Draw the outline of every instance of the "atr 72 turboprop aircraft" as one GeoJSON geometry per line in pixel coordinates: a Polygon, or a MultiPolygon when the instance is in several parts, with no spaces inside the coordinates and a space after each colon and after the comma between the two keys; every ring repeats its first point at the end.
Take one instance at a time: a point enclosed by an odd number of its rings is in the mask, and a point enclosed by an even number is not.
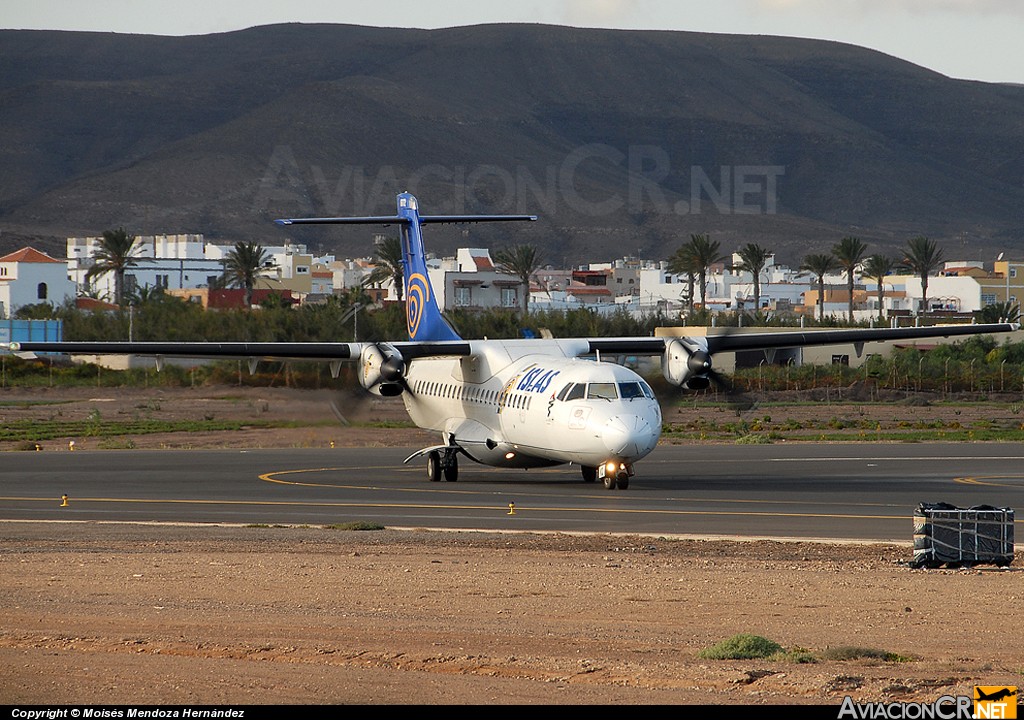
{"type": "Polygon", "coordinates": [[[463,340],[441,315],[425,263],[422,226],[430,224],[536,220],[535,216],[420,215],[416,197],[401,192],[394,216],[284,219],[278,224],[368,224],[397,225],[401,231],[408,340],[370,343],[286,343],[34,342],[11,343],[11,351],[81,354],[126,354],[165,357],[248,358],[253,370],[260,359],[328,361],[335,376],[344,361],[358,362],[361,386],[380,396],[401,396],[412,420],[420,427],[439,432],[441,443],[415,452],[406,461],[425,455],[429,480],[456,481],[460,456],[491,467],[528,469],[570,463],[578,464],[587,483],[601,478],[606,489],[627,488],[637,462],[651,452],[658,443],[662,424],[661,409],[649,385],[637,373],[617,363],[602,361],[602,355],[660,356],[664,377],[674,386],[703,390],[715,376],[711,357],[717,352],[853,343],[861,349],[863,342],[1014,331],[1016,324],[958,325],[896,329],[864,329],[667,338],[645,337],[553,339],[463,340]]]}

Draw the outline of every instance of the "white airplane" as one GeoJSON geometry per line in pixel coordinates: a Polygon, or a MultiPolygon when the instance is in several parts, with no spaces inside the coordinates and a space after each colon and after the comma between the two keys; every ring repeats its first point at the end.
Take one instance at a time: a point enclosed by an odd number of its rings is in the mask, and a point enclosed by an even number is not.
{"type": "Polygon", "coordinates": [[[667,338],[643,337],[551,339],[463,340],[441,315],[425,264],[422,226],[429,224],[535,220],[537,216],[420,216],[416,197],[401,192],[395,216],[284,219],[278,224],[378,224],[399,226],[402,240],[408,340],[376,343],[279,343],[11,342],[11,351],[80,354],[126,354],[156,357],[158,365],[163,357],[248,358],[253,371],[260,359],[325,361],[336,377],[342,361],[358,362],[361,386],[380,396],[401,396],[413,423],[439,433],[441,443],[416,451],[405,460],[425,456],[429,481],[457,481],[460,456],[493,467],[526,469],[572,463],[580,466],[584,482],[602,481],[607,489],[627,489],[637,462],[657,447],[663,421],[658,401],[648,383],[631,369],[602,359],[602,355],[660,356],[664,376],[671,385],[692,389],[705,389],[716,376],[711,359],[715,352],[854,343],[860,349],[864,342],[1013,331],[1018,324],[958,325],[895,329],[860,329],[667,338]]]}

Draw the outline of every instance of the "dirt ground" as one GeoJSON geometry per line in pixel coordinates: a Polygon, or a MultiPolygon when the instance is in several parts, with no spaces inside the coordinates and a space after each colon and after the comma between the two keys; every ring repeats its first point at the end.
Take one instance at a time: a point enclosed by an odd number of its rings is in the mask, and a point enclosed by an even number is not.
{"type": "MultiPolygon", "coordinates": [[[[631,536],[404,531],[351,531],[310,527],[253,527],[0,522],[0,704],[578,704],[839,705],[847,695],[858,702],[933,702],[945,695],[971,695],[975,685],[1024,685],[1018,616],[1024,588],[1020,553],[1011,568],[911,570],[909,545],[828,544],[631,536]],[[764,636],[807,659],[706,660],[700,651],[740,632],[764,636]]],[[[339,425],[321,396],[303,391],[210,389],[0,392],[4,418],[71,416],[100,408],[104,418],[149,412],[165,417],[284,417],[325,420],[323,426],[183,436],[179,434],[133,436],[134,447],[291,446],[337,444],[416,444],[421,430],[339,425]]],[[[66,451],[69,437],[45,442],[44,452],[66,451]]],[[[390,405],[368,409],[381,420],[397,417],[390,405]]],[[[84,449],[100,440],[76,437],[84,449]]]]}
{"type": "MultiPolygon", "coordinates": [[[[67,450],[73,440],[75,449],[297,447],[430,445],[438,442],[438,435],[412,427],[400,399],[372,397],[367,394],[296,389],[219,386],[188,388],[0,388],[0,417],[5,423],[85,421],[89,419],[116,422],[136,420],[191,421],[241,421],[242,429],[209,432],[133,433],[113,437],[80,432],[38,441],[38,450],[67,450]],[[294,423],[291,427],[260,428],[259,423],[294,423]]],[[[754,395],[751,408],[687,399],[664,408],[665,422],[675,430],[663,435],[662,443],[735,443],[742,435],[784,434],[788,441],[835,439],[886,442],[914,432],[950,433],[977,431],[979,435],[989,428],[1024,430],[1024,400],[1020,393],[986,396],[985,402],[966,396],[947,402],[935,395],[891,393],[884,402],[867,402],[876,396],[850,388],[843,393],[832,391],[754,395]]],[[[0,437],[0,450],[27,450],[32,443],[0,437]]]]}

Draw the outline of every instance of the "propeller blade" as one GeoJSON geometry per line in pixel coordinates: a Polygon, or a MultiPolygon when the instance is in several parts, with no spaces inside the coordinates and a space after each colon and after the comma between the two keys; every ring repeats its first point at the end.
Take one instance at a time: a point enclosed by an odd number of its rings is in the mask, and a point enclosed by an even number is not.
{"type": "Polygon", "coordinates": [[[745,393],[737,389],[727,377],[714,370],[710,370],[707,374],[709,378],[719,388],[725,393],[727,403],[733,410],[737,412],[749,410],[756,406],[756,401],[745,393]]]}
{"type": "Polygon", "coordinates": [[[341,424],[347,427],[355,423],[373,420],[377,415],[373,406],[377,400],[376,396],[359,386],[352,389],[347,388],[336,391],[329,400],[329,406],[332,412],[341,424]]]}

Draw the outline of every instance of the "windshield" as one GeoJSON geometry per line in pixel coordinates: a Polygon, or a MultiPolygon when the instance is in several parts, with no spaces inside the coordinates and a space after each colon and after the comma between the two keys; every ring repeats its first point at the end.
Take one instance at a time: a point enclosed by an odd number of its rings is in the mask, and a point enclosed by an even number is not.
{"type": "Polygon", "coordinates": [[[587,399],[599,399],[612,400],[617,398],[615,383],[589,383],[587,391],[587,399]]]}
{"type": "Polygon", "coordinates": [[[619,383],[619,394],[622,399],[640,399],[645,396],[643,391],[639,382],[627,382],[623,383],[619,383]]]}
{"type": "Polygon", "coordinates": [[[573,384],[565,396],[565,400],[568,401],[576,400],[584,398],[585,386],[584,384],[573,384]]]}

